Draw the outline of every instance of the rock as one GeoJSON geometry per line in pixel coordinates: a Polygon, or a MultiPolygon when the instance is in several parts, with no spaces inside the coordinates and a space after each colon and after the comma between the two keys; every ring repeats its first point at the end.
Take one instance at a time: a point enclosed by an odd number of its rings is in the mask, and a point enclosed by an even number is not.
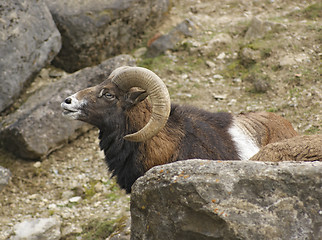
{"type": "Polygon", "coordinates": [[[36,162],[32,165],[36,168],[40,168],[41,166],[41,162],[39,161],[36,162]]]}
{"type": "Polygon", "coordinates": [[[310,136],[299,136],[288,139],[278,142],[269,144],[263,147],[257,154],[253,156],[250,160],[256,161],[260,161],[264,159],[267,161],[277,162],[278,161],[322,161],[322,135],[312,135],[310,136]]]}
{"type": "Polygon", "coordinates": [[[228,103],[227,105],[230,106],[232,106],[236,104],[237,103],[237,99],[231,99],[228,103]]]}
{"type": "Polygon", "coordinates": [[[231,46],[232,42],[232,39],[230,35],[226,33],[221,33],[219,34],[214,36],[201,50],[202,54],[208,56],[212,56],[217,54],[224,49],[231,46]]]}
{"type": "Polygon", "coordinates": [[[255,81],[252,82],[255,92],[259,93],[263,93],[267,92],[270,88],[270,84],[268,80],[267,80],[268,78],[263,79],[259,78],[256,78],[255,81]]]}
{"type": "Polygon", "coordinates": [[[247,161],[221,161],[199,160],[188,160],[151,168],[143,177],[138,179],[132,187],[131,202],[131,215],[132,219],[131,240],[142,239],[234,239],[322,239],[322,217],[321,210],[322,188],[322,162],[291,162],[271,163],[247,161]]]}
{"type": "Polygon", "coordinates": [[[208,60],[205,62],[207,66],[211,69],[215,69],[216,68],[216,64],[212,61],[208,60]]]}
{"type": "Polygon", "coordinates": [[[14,226],[14,230],[15,236],[11,237],[10,240],[27,240],[25,239],[32,240],[57,240],[61,239],[61,230],[60,232],[61,221],[55,218],[39,218],[37,219],[29,219],[17,224],[14,226]]]}
{"type": "Polygon", "coordinates": [[[282,68],[283,67],[290,65],[295,65],[297,63],[293,57],[291,56],[284,56],[279,60],[279,64],[282,68]]]}
{"type": "Polygon", "coordinates": [[[286,26],[282,24],[269,21],[263,21],[261,20],[257,17],[253,17],[253,18],[250,23],[250,25],[245,35],[245,39],[249,39],[250,40],[263,37],[266,33],[273,31],[286,30],[287,28],[286,26]]]}
{"type": "Polygon", "coordinates": [[[257,62],[261,59],[261,52],[258,50],[254,50],[250,48],[244,47],[246,48],[242,48],[240,54],[240,59],[242,60],[242,64],[246,66],[248,66],[257,62]]]}
{"type": "Polygon", "coordinates": [[[215,100],[223,100],[227,98],[227,94],[217,94],[213,93],[212,95],[215,100]]]}
{"type": "Polygon", "coordinates": [[[221,48],[221,47],[217,45],[222,45],[229,46],[231,43],[232,45],[232,39],[230,35],[226,33],[221,33],[219,34],[214,36],[208,43],[208,47],[215,48],[221,48]]]}
{"type": "Polygon", "coordinates": [[[62,35],[62,49],[57,57],[53,60],[54,65],[63,69],[68,72],[73,72],[82,68],[95,65],[110,57],[123,53],[132,49],[140,43],[140,36],[150,27],[154,27],[160,23],[169,10],[171,5],[169,0],[154,0],[150,1],[146,0],[88,0],[84,1],[74,0],[45,0],[53,16],[55,22],[62,35]]]}
{"type": "Polygon", "coordinates": [[[310,57],[304,53],[295,54],[291,54],[285,55],[285,52],[279,59],[279,65],[282,67],[286,67],[292,65],[297,65],[303,63],[310,63],[310,57]]]}
{"type": "Polygon", "coordinates": [[[154,57],[158,56],[163,53],[167,50],[173,50],[177,44],[181,41],[186,37],[190,37],[194,35],[195,29],[194,23],[191,20],[187,19],[185,20],[179,24],[167,34],[159,37],[151,43],[151,44],[148,49],[147,53],[147,57],[154,57]]]}
{"type": "Polygon", "coordinates": [[[307,54],[303,53],[298,53],[300,54],[296,54],[295,57],[295,61],[298,63],[310,63],[310,58],[307,54]]]}
{"type": "Polygon", "coordinates": [[[245,79],[246,81],[251,82],[254,88],[254,91],[258,93],[263,93],[267,92],[270,88],[271,87],[270,84],[271,80],[269,76],[263,73],[257,72],[252,72],[254,73],[250,73],[245,79]]]}
{"type": "Polygon", "coordinates": [[[222,60],[226,58],[226,54],[224,52],[220,53],[217,57],[217,59],[222,60]]]}
{"type": "Polygon", "coordinates": [[[61,198],[64,200],[72,198],[74,195],[74,191],[70,190],[65,190],[67,191],[62,192],[62,194],[61,198]]]}
{"type": "Polygon", "coordinates": [[[47,208],[51,210],[57,210],[58,208],[58,206],[56,204],[52,203],[53,204],[49,204],[47,208]]]}
{"type": "Polygon", "coordinates": [[[80,196],[76,196],[69,199],[70,204],[71,203],[77,203],[81,201],[82,199],[82,197],[80,196]]]}
{"type": "Polygon", "coordinates": [[[11,177],[11,173],[10,170],[7,169],[0,166],[0,193],[4,187],[8,184],[11,177]]]}
{"type": "Polygon", "coordinates": [[[61,38],[50,13],[47,7],[42,1],[32,0],[12,0],[10,1],[1,1],[0,10],[0,80],[0,112],[13,103],[13,102],[22,90],[43,67],[49,63],[59,51],[61,47],[61,38]]]}
{"type": "Polygon", "coordinates": [[[27,100],[17,111],[5,117],[0,126],[0,138],[5,148],[22,158],[31,159],[37,159],[47,154],[58,147],[69,139],[72,138],[89,129],[89,126],[81,122],[68,120],[62,116],[62,112],[60,104],[66,97],[84,88],[98,84],[110,74],[112,70],[123,65],[134,65],[134,59],[127,55],[121,55],[105,61],[101,64],[91,68],[86,68],[75,73],[68,75],[41,89],[31,96],[27,100]]]}
{"type": "Polygon", "coordinates": [[[216,74],[212,77],[215,79],[223,79],[223,76],[218,74],[216,74]]]}
{"type": "Polygon", "coordinates": [[[142,47],[138,49],[134,52],[133,56],[137,58],[141,57],[147,52],[147,48],[146,47],[142,47]]]}
{"type": "Polygon", "coordinates": [[[101,182],[97,182],[99,183],[95,184],[94,188],[95,192],[103,192],[104,188],[104,186],[101,182]]]}

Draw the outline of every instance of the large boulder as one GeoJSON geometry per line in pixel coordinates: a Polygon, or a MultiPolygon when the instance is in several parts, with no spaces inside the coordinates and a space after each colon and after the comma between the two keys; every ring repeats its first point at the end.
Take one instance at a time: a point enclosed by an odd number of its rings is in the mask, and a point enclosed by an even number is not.
{"type": "Polygon", "coordinates": [[[196,239],[200,240],[207,239],[268,239],[322,239],[322,162],[291,162],[271,163],[247,161],[226,161],[188,160],[153,168],[135,182],[132,189],[131,202],[131,214],[132,220],[131,239],[165,239],[169,240],[182,239],[188,240],[196,239]]]}
{"type": "Polygon", "coordinates": [[[50,62],[59,51],[61,47],[61,37],[59,32],[46,5],[42,1],[32,0],[11,0],[9,1],[1,1],[0,8],[0,98],[0,112],[10,105],[19,94],[23,88],[44,66],[50,62]]]}
{"type": "Polygon", "coordinates": [[[125,65],[134,65],[134,61],[132,57],[128,55],[121,55],[107,60],[97,66],[81,70],[73,74],[68,75],[57,81],[39,90],[33,95],[15,112],[5,117],[0,124],[0,139],[5,148],[22,158],[31,159],[36,159],[47,154],[52,150],[64,143],[71,138],[85,130],[88,130],[88,125],[78,121],[72,121],[65,119],[62,115],[62,111],[60,105],[63,100],[68,96],[84,88],[91,86],[96,85],[108,77],[111,72],[116,68],[125,65]]]}
{"type": "Polygon", "coordinates": [[[53,62],[57,66],[64,69],[68,72],[72,72],[88,66],[93,66],[110,57],[131,50],[140,42],[142,34],[150,27],[157,26],[169,10],[171,1],[169,0],[86,0],[82,1],[76,0],[45,0],[62,35],[63,46],[61,51],[53,62]]]}

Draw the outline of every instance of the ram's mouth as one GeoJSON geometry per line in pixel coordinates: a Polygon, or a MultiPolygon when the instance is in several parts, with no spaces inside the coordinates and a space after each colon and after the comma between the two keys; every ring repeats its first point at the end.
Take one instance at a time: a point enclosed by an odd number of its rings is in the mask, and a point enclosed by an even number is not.
{"type": "Polygon", "coordinates": [[[61,106],[63,109],[62,115],[68,118],[75,119],[77,119],[80,114],[80,110],[71,108],[67,105],[66,107],[66,104],[62,103],[61,106]]]}
{"type": "Polygon", "coordinates": [[[67,109],[64,109],[62,113],[63,116],[70,119],[76,120],[78,119],[80,115],[80,111],[71,110],[67,109]]]}
{"type": "Polygon", "coordinates": [[[63,111],[63,115],[67,115],[76,113],[79,111],[75,110],[65,109],[63,111]]]}

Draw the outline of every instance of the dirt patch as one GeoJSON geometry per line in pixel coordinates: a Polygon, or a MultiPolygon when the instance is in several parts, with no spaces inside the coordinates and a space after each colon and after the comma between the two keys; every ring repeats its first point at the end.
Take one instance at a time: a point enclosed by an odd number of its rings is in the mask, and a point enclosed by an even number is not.
{"type": "MultiPolygon", "coordinates": [[[[142,46],[157,32],[165,33],[178,23],[188,18],[195,24],[198,30],[194,37],[186,39],[177,45],[176,49],[154,59],[140,58],[137,63],[154,71],[166,82],[173,102],[192,105],[212,111],[223,111],[235,113],[254,111],[266,111],[275,112],[287,118],[300,134],[321,134],[321,105],[322,101],[321,66],[321,48],[322,38],[321,3],[314,1],[245,1],[241,0],[211,1],[180,0],[175,2],[167,20],[158,30],[147,34],[142,46]],[[254,16],[273,25],[270,30],[263,32],[261,37],[250,39],[244,38],[254,16]],[[210,46],[210,42],[220,34],[227,34],[232,39],[227,42],[220,41],[210,46]]],[[[18,159],[3,149],[0,150],[0,165],[9,168],[13,174],[12,181],[0,195],[0,239],[6,239],[11,233],[14,224],[27,218],[57,216],[63,220],[62,230],[64,239],[75,239],[76,236],[86,238],[84,230],[93,229],[93,219],[109,223],[101,226],[108,233],[115,230],[129,215],[129,196],[119,189],[108,172],[104,162],[104,157],[98,146],[98,131],[94,129],[36,163],[18,159]]],[[[109,235],[96,237],[105,239],[109,235]]]]}

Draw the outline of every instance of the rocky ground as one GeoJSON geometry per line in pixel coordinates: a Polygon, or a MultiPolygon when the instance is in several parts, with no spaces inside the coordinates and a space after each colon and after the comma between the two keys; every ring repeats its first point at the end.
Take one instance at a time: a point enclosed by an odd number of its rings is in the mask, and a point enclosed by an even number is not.
{"type": "MultiPolygon", "coordinates": [[[[286,117],[300,134],[321,134],[321,120],[322,87],[321,80],[322,4],[317,1],[282,1],[266,0],[254,1],[238,0],[213,1],[177,0],[167,19],[158,30],[162,34],[167,33],[177,24],[188,18],[195,25],[195,34],[179,42],[174,49],[166,51],[164,55],[153,58],[138,57],[138,65],[152,69],[166,82],[173,102],[197,106],[212,111],[226,111],[236,113],[261,110],[275,112],[286,117]]],[[[17,158],[0,148],[0,164],[12,171],[12,179],[9,185],[2,191],[0,199],[0,239],[8,239],[13,233],[13,226],[18,222],[35,217],[56,217],[61,222],[62,239],[106,239],[112,232],[116,233],[125,225],[129,215],[129,196],[119,189],[108,172],[98,145],[97,130],[93,129],[69,144],[57,150],[38,162],[28,162],[17,158]]],[[[42,71],[37,80],[30,88],[30,92],[53,77],[53,69],[49,68],[42,71]]],[[[146,34],[142,47],[146,47],[149,41],[158,31],[154,30],[146,34]]],[[[139,55],[136,50],[132,55],[139,55]]]]}

